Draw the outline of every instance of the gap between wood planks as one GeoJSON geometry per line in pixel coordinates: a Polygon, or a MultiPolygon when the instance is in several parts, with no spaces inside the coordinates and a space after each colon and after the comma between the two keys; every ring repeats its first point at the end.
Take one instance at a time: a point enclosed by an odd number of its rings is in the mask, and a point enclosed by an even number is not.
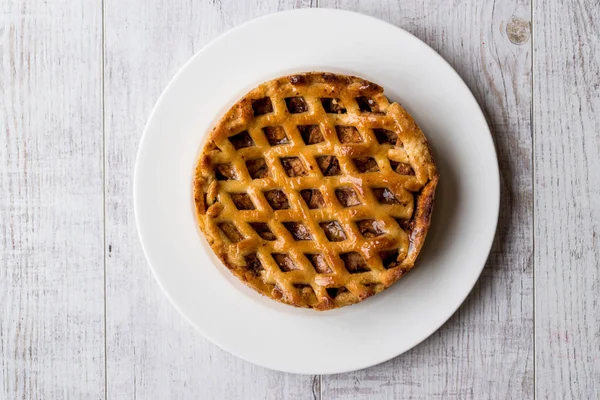
{"type": "MultiPolygon", "coordinates": [[[[532,174],[532,225],[535,238],[535,210],[536,187],[535,183],[536,174],[535,151],[535,99],[535,49],[534,45],[535,41],[535,0],[531,0],[530,6],[531,22],[531,51],[531,90],[530,123],[531,146],[532,174]]],[[[532,340],[533,344],[533,399],[536,400],[537,392],[537,354],[536,350],[537,346],[536,341],[536,286],[535,245],[535,240],[532,241],[532,277],[533,281],[532,290],[532,298],[533,304],[532,308],[533,326],[532,332],[533,336],[532,340]]]]}
{"type": "Polygon", "coordinates": [[[104,300],[103,304],[104,310],[104,325],[103,329],[104,335],[104,397],[108,400],[108,351],[107,328],[108,323],[107,318],[107,250],[109,253],[111,249],[107,249],[106,210],[107,175],[106,173],[107,167],[106,144],[106,120],[105,97],[105,63],[106,59],[105,54],[106,33],[105,24],[105,0],[101,0],[101,64],[100,68],[101,72],[101,117],[102,139],[102,156],[103,160],[102,164],[103,202],[103,240],[104,256],[103,267],[104,275],[103,284],[104,300]]]}

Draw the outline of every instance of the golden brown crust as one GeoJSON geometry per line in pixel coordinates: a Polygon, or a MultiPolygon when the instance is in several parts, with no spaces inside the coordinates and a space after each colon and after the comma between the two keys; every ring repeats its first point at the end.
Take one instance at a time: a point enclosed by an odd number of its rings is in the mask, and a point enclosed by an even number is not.
{"type": "Polygon", "coordinates": [[[296,306],[325,310],[359,302],[389,287],[413,267],[429,228],[435,190],[439,179],[430,149],[423,134],[411,116],[397,103],[390,104],[380,86],[357,77],[329,73],[313,72],[282,77],[265,83],[251,91],[227,112],[209,135],[197,165],[194,184],[194,198],[199,226],[215,253],[234,275],[260,293],[279,301],[296,306]]]}

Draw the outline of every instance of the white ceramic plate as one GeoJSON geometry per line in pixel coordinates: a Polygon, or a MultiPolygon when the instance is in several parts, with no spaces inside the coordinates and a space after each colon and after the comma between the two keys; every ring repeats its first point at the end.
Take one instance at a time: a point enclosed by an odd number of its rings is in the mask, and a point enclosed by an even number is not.
{"type": "Polygon", "coordinates": [[[226,33],[208,45],[188,62],[169,84],[152,112],[140,145],[135,172],[134,196],[137,225],[145,253],[158,282],[174,305],[202,334],[227,351],[253,363],[281,371],[310,374],[336,373],[365,368],[392,358],[412,348],[437,330],[460,306],[478,279],[488,255],[495,232],[499,207],[499,174],[493,141],[481,110],[464,82],[442,58],[424,43],[401,29],[376,19],[355,13],[325,9],[305,9],[269,15],[246,23],[226,33]],[[359,304],[327,312],[293,308],[262,297],[239,282],[214,256],[197,227],[193,210],[192,183],[195,163],[206,134],[230,106],[245,93],[262,82],[285,74],[304,71],[332,71],[360,76],[382,85],[391,99],[402,103],[420,125],[434,150],[441,178],[437,191],[432,224],[425,246],[414,270],[388,290],[359,304]],[[302,38],[292,40],[289,27],[302,27],[302,38]]]}

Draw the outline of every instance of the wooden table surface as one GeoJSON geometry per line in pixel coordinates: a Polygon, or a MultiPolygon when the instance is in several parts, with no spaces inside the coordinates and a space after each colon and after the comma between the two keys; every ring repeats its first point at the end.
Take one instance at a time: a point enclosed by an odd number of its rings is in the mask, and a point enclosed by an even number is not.
{"type": "MultiPolygon", "coordinates": [[[[0,0],[0,399],[188,399],[596,399],[600,397],[600,11],[599,0],[390,0],[386,1],[188,0],[0,0]],[[499,227],[487,265],[475,289],[452,319],[422,344],[389,362],[362,371],[330,376],[304,376],[280,373],[257,367],[222,351],[193,330],[163,295],[148,268],[136,233],[132,203],[132,178],[137,147],[147,118],[160,93],[179,68],[206,43],[228,29],[260,15],[294,7],[333,7],[354,10],[380,18],[408,30],[435,49],[457,70],[473,92],[489,121],[499,157],[502,187],[499,227]]],[[[288,35],[292,47],[309,25],[274,34],[288,35]]],[[[342,38],[322,38],[335,47],[342,38]]]]}

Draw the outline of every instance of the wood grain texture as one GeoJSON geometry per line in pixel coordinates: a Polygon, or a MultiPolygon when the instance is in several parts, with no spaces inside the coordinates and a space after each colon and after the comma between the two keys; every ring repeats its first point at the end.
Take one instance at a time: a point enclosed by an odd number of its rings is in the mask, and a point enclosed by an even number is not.
{"type": "Polygon", "coordinates": [[[0,399],[102,398],[104,394],[104,310],[102,139],[101,98],[101,9],[99,1],[25,1],[0,1],[0,369],[0,399]]]}
{"type": "Polygon", "coordinates": [[[535,39],[534,87],[535,199],[536,331],[536,392],[539,399],[600,399],[600,190],[599,186],[600,166],[600,24],[600,3],[596,0],[583,0],[574,2],[535,2],[535,39]]]}
{"type": "Polygon", "coordinates": [[[531,78],[530,5],[528,1],[513,2],[495,1],[399,1],[371,2],[320,0],[320,6],[351,9],[389,21],[411,32],[438,51],[459,73],[473,92],[485,112],[493,134],[500,162],[501,180],[501,213],[495,242],[482,277],[465,303],[446,325],[423,343],[402,356],[381,365],[354,373],[323,377],[322,383],[323,399],[401,398],[406,399],[527,399],[533,397],[533,277],[532,254],[533,234],[532,203],[531,78]]]}
{"type": "Polygon", "coordinates": [[[155,281],[140,247],[133,214],[132,187],[135,156],[145,123],[159,95],[180,67],[208,41],[228,29],[257,16],[302,4],[298,2],[254,1],[209,1],[166,0],[153,2],[151,8],[142,0],[105,0],[106,53],[105,66],[106,156],[107,314],[107,395],[108,399],[137,398],[177,399],[190,398],[213,399],[309,399],[317,397],[319,380],[309,376],[292,375],[270,371],[250,364],[224,352],[197,333],[172,306],[155,281]]]}

